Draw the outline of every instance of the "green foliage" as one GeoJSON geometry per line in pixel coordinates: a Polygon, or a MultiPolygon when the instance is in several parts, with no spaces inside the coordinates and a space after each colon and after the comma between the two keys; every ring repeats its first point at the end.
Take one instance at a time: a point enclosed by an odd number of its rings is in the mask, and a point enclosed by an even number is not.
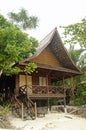
{"type": "Polygon", "coordinates": [[[57,105],[58,104],[58,100],[55,98],[54,98],[50,100],[50,104],[53,105],[57,105]]]}
{"type": "Polygon", "coordinates": [[[64,34],[63,32],[65,40],[64,42],[68,44],[69,44],[70,48],[70,51],[69,51],[71,55],[71,51],[72,53],[71,58],[76,62],[74,63],[78,63],[78,65],[82,70],[86,70],[86,59],[85,61],[86,57],[86,18],[84,18],[80,21],[82,22],[80,22],[73,24],[63,27],[64,29],[64,34]],[[76,45],[79,44],[80,45],[80,49],[78,50],[74,50],[74,46],[76,45]],[[79,57],[76,57],[77,56],[79,57]]]}
{"type": "Polygon", "coordinates": [[[6,115],[8,113],[11,106],[10,104],[6,104],[2,106],[0,106],[0,114],[2,114],[6,115]]]}
{"type": "Polygon", "coordinates": [[[77,85],[77,96],[82,97],[83,96],[84,97],[86,93],[86,84],[81,84],[77,85]]]}
{"type": "Polygon", "coordinates": [[[16,13],[10,12],[9,14],[9,18],[13,20],[19,27],[25,30],[28,29],[36,28],[38,25],[37,26],[38,22],[38,18],[35,16],[29,16],[28,11],[27,13],[27,9],[26,11],[23,7],[20,11],[21,12],[16,13]]]}
{"type": "Polygon", "coordinates": [[[27,74],[30,74],[35,71],[35,70],[37,67],[38,66],[34,63],[30,63],[24,68],[24,72],[27,74]]]}
{"type": "Polygon", "coordinates": [[[86,91],[84,91],[81,93],[83,97],[86,96],[86,91]]]}
{"type": "Polygon", "coordinates": [[[37,45],[38,47],[38,42],[35,38],[28,36],[29,35],[23,32],[16,26],[11,22],[9,21],[1,15],[0,16],[0,72],[1,72],[8,75],[12,75],[13,73],[16,74],[20,71],[18,67],[14,67],[14,69],[12,66],[19,61],[25,58],[27,58],[35,52],[37,45]]]}
{"type": "Polygon", "coordinates": [[[74,98],[74,104],[77,105],[82,105],[86,104],[86,84],[78,84],[76,87],[76,94],[74,98]]]}
{"type": "Polygon", "coordinates": [[[82,48],[78,49],[74,49],[74,45],[69,44],[71,45],[70,46],[68,50],[69,53],[72,59],[77,66],[82,70],[86,68],[86,63],[85,56],[86,58],[85,52],[86,54],[85,49],[82,48]]]}
{"type": "Polygon", "coordinates": [[[66,26],[67,27],[63,27],[64,29],[64,35],[66,39],[65,41],[66,43],[75,44],[79,43],[81,47],[86,48],[86,18],[84,18],[80,21],[82,22],[80,22],[66,26]]]}
{"type": "Polygon", "coordinates": [[[22,70],[18,67],[14,67],[8,66],[10,67],[4,68],[3,73],[4,74],[8,76],[12,76],[14,73],[15,75],[18,74],[20,72],[24,71],[22,70]]]}
{"type": "Polygon", "coordinates": [[[71,56],[71,57],[75,63],[76,63],[78,67],[81,67],[79,68],[83,71],[83,75],[82,75],[75,77],[71,77],[70,79],[66,79],[64,82],[64,86],[65,85],[67,89],[70,89],[70,94],[71,100],[75,101],[74,102],[74,105],[84,105],[82,104],[86,103],[83,95],[84,93],[85,95],[86,87],[83,87],[83,85],[79,85],[80,82],[84,80],[86,80],[86,73],[85,69],[86,69],[84,66],[84,62],[81,62],[82,58],[81,54],[83,51],[83,49],[81,49],[75,50],[71,48],[70,50],[69,48],[69,52],[71,56]]]}
{"type": "Polygon", "coordinates": [[[74,104],[75,106],[79,106],[83,105],[83,100],[80,99],[82,98],[75,98],[74,100],[74,104]]]}
{"type": "Polygon", "coordinates": [[[77,91],[76,90],[76,95],[72,95],[70,96],[75,98],[73,98],[74,100],[74,104],[77,105],[81,105],[86,104],[86,88],[85,84],[84,87],[81,83],[81,85],[79,84],[83,81],[86,81],[86,18],[85,18],[80,21],[82,22],[80,22],[66,26],[67,27],[63,27],[64,29],[64,35],[65,43],[69,45],[70,49],[69,47],[69,50],[68,50],[71,57],[75,63],[81,70],[83,73],[83,74],[77,77],[72,78],[75,80],[71,80],[73,81],[71,83],[70,79],[67,80],[66,85],[70,83],[71,86],[75,86],[74,87],[77,91]],[[75,45],[76,45],[78,44],[80,45],[79,49],[75,49],[75,45]]]}

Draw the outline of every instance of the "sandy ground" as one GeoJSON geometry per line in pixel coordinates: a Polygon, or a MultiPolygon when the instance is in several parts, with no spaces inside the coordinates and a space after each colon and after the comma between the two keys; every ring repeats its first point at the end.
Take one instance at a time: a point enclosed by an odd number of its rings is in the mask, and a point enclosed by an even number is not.
{"type": "MultiPolygon", "coordinates": [[[[16,127],[16,128],[12,130],[86,130],[86,119],[80,118],[73,115],[66,114],[62,113],[58,114],[60,113],[48,113],[50,114],[46,114],[45,117],[39,118],[38,118],[35,120],[30,120],[22,121],[21,119],[17,118],[11,118],[11,121],[12,125],[16,127]]],[[[1,130],[6,130],[4,129],[0,129],[1,130]]],[[[9,130],[11,129],[6,129],[9,130]]]]}

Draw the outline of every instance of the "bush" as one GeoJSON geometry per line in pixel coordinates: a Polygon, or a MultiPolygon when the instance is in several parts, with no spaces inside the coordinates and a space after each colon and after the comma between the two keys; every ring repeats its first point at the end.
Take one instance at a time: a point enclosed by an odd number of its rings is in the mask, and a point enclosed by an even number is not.
{"type": "Polygon", "coordinates": [[[0,106],[0,114],[7,114],[8,113],[11,106],[10,104],[6,104],[2,106],[0,106]]]}

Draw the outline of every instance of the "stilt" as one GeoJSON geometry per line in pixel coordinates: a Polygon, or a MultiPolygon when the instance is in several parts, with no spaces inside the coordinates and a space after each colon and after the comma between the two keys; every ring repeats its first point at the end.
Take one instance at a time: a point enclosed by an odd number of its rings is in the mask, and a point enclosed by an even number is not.
{"type": "Polygon", "coordinates": [[[37,106],[35,101],[35,120],[37,117],[37,106]]]}
{"type": "Polygon", "coordinates": [[[22,120],[24,120],[24,107],[22,102],[22,120]]]}
{"type": "Polygon", "coordinates": [[[49,97],[48,100],[48,113],[50,113],[50,106],[49,97]]]}
{"type": "Polygon", "coordinates": [[[64,98],[64,112],[67,113],[66,102],[65,96],[64,98]]]}
{"type": "MultiPolygon", "coordinates": [[[[66,100],[65,95],[64,97],[64,112],[67,113],[66,102],[66,100]]],[[[65,94],[66,91],[65,90],[64,79],[64,75],[63,77],[63,81],[64,91],[64,96],[66,93],[65,94]]]]}

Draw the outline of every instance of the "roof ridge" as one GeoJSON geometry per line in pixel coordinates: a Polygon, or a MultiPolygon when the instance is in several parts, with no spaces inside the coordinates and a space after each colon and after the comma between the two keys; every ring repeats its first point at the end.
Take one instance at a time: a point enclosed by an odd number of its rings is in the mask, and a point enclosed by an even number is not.
{"type": "Polygon", "coordinates": [[[52,31],[45,36],[40,42],[40,43],[50,35],[50,34],[55,32],[56,30],[57,32],[57,27],[55,27],[52,31]]]}

